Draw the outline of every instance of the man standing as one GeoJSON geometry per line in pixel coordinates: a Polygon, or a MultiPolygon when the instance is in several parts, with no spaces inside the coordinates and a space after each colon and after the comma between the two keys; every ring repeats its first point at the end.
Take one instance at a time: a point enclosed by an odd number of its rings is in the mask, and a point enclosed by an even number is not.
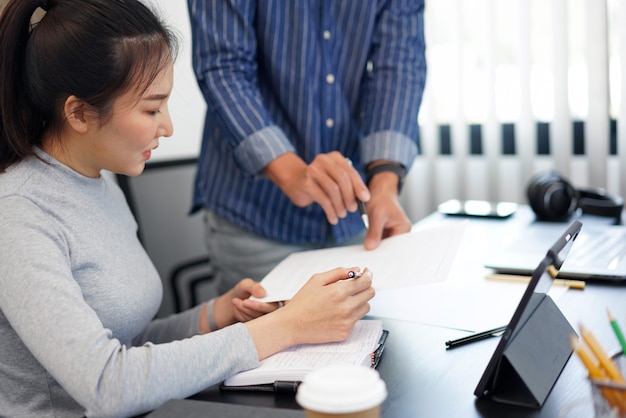
{"type": "Polygon", "coordinates": [[[259,280],[287,255],[295,251],[363,242],[365,249],[375,249],[383,238],[411,230],[411,223],[397,200],[402,181],[417,154],[418,117],[426,71],[423,20],[424,0],[370,0],[348,1],[324,0],[188,0],[193,38],[193,61],[196,77],[208,106],[195,186],[193,210],[205,210],[207,247],[222,280],[221,292],[245,276],[259,280]],[[364,201],[370,223],[368,230],[357,212],[357,200],[364,201]]]}

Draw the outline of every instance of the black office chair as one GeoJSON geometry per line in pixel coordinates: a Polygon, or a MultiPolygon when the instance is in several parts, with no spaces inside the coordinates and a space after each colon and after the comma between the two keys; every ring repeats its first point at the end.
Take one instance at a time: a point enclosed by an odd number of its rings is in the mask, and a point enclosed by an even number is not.
{"type": "Polygon", "coordinates": [[[213,288],[214,274],[206,249],[203,237],[204,228],[200,214],[189,215],[197,158],[187,158],[146,164],[145,172],[136,178],[117,174],[117,180],[138,223],[138,236],[164,282],[164,287],[170,291],[164,294],[164,301],[158,316],[165,316],[170,313],[179,312],[197,304],[199,300],[214,296],[215,292],[213,288]]]}
{"type": "Polygon", "coordinates": [[[174,267],[169,277],[169,283],[173,296],[174,312],[180,312],[186,308],[194,306],[198,304],[199,285],[213,280],[215,276],[210,265],[210,261],[209,257],[200,257],[192,259],[179,264],[174,267]]]}

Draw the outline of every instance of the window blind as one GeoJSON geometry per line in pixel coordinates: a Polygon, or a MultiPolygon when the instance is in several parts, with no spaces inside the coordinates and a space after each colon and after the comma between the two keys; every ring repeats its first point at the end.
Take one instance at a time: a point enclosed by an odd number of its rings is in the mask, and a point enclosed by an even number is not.
{"type": "Polygon", "coordinates": [[[425,21],[428,73],[420,116],[420,153],[409,173],[401,201],[412,220],[416,221],[436,209],[437,204],[449,198],[503,200],[526,203],[525,188],[530,177],[540,171],[557,170],[577,187],[599,187],[626,196],[626,59],[626,24],[626,2],[614,0],[439,0],[426,4],[425,21]]]}

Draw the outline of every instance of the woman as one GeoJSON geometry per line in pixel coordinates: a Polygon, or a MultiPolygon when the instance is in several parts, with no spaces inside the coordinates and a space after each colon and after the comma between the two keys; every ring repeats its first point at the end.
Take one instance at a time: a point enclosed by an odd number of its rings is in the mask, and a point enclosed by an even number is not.
{"type": "Polygon", "coordinates": [[[284,308],[248,299],[265,295],[261,285],[247,278],[220,297],[172,317],[151,321],[161,303],[162,289],[156,270],[136,238],[136,224],[119,189],[101,170],[138,176],[160,139],[171,135],[173,129],[167,106],[173,83],[174,37],[148,8],[136,0],[10,0],[0,16],[0,151],[0,416],[130,416],[154,409],[169,399],[186,397],[243,370],[255,367],[259,360],[295,344],[337,341],[347,338],[357,320],[367,313],[374,293],[368,269],[358,280],[344,280],[352,269],[340,268],[313,276],[284,308]],[[41,21],[31,27],[30,20],[38,6],[46,11],[41,21]]]}

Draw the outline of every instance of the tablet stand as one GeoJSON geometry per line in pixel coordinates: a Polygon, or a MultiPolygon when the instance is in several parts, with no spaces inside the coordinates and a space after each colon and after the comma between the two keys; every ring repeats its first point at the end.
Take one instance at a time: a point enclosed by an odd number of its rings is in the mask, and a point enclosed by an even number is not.
{"type": "Polygon", "coordinates": [[[569,341],[570,337],[575,331],[550,297],[544,294],[534,294],[533,297],[541,297],[536,302],[536,307],[530,314],[527,320],[509,342],[500,359],[495,375],[491,392],[491,397],[494,401],[538,408],[542,406],[566,364],[572,352],[569,341]]]}

